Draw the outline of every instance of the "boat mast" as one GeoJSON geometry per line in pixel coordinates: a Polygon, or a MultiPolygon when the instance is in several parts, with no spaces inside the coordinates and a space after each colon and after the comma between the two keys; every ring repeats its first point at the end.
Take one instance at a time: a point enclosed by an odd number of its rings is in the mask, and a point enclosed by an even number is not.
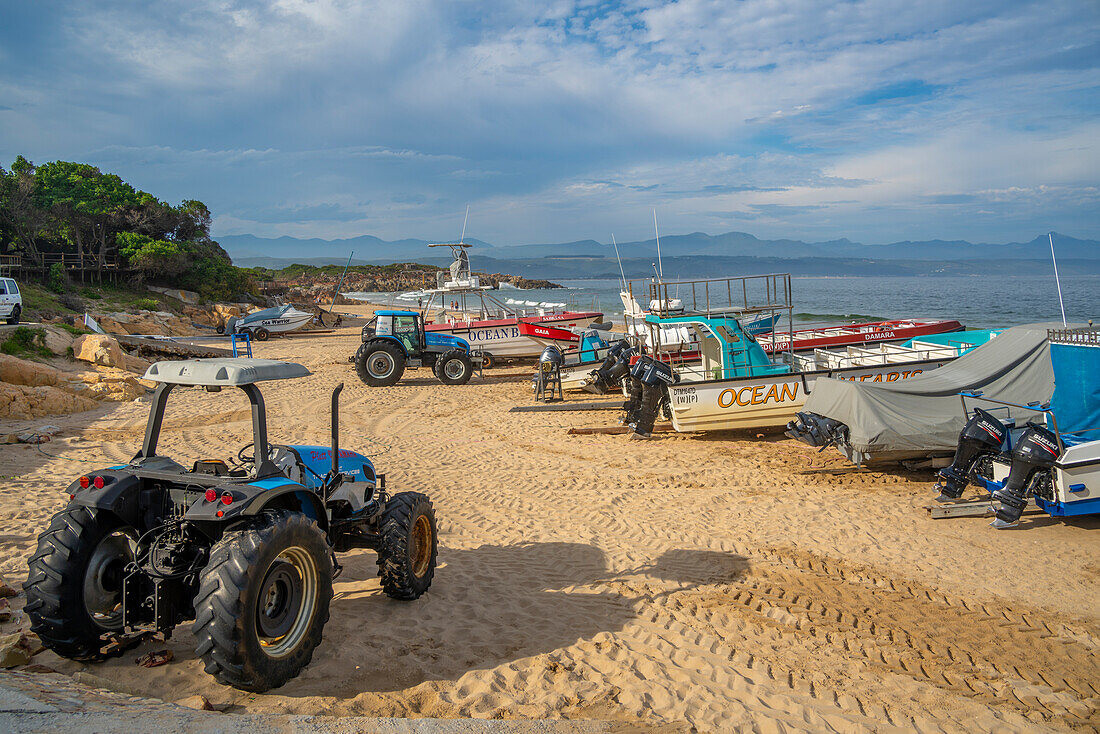
{"type": "Polygon", "coordinates": [[[624,291],[626,288],[625,275],[617,247],[617,242],[616,242],[614,234],[612,233],[613,244],[621,275],[621,287],[624,291]]]}
{"type": "Polygon", "coordinates": [[[1065,312],[1056,259],[1052,236],[1053,232],[1048,232],[1048,239],[1050,244],[1055,277],[1064,328],[1067,326],[1067,322],[1065,312]]]}

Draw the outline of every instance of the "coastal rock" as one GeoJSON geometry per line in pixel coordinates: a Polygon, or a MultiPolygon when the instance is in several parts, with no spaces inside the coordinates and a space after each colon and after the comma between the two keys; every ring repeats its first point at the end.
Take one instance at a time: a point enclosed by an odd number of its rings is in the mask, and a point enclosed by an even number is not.
{"type": "Polygon", "coordinates": [[[216,709],[205,696],[200,694],[187,697],[174,702],[178,705],[198,710],[207,711],[212,711],[216,709]]]}
{"type": "Polygon", "coordinates": [[[199,294],[193,291],[178,289],[167,288],[158,286],[146,285],[147,289],[152,292],[160,293],[190,305],[194,305],[199,303],[200,298],[199,294]]]}
{"type": "Polygon", "coordinates": [[[75,394],[59,388],[50,386],[41,386],[31,387],[0,382],[0,418],[19,420],[28,420],[53,415],[59,415],[86,411],[97,407],[97,403],[91,398],[75,394]]]}
{"type": "Polygon", "coordinates": [[[10,355],[0,354],[0,382],[16,385],[31,386],[54,386],[64,383],[66,376],[60,371],[48,365],[21,359],[10,355]]]}
{"type": "Polygon", "coordinates": [[[94,364],[112,367],[125,367],[126,362],[124,353],[116,340],[108,336],[100,335],[83,335],[73,343],[74,358],[94,364]]]}
{"type": "Polygon", "coordinates": [[[75,336],[61,328],[46,326],[44,330],[46,348],[55,354],[64,355],[75,341],[75,336]]]}
{"type": "Polygon", "coordinates": [[[147,387],[152,387],[152,383],[148,383],[136,377],[133,373],[121,369],[99,368],[94,371],[85,372],[78,374],[78,381],[72,385],[82,396],[104,401],[117,402],[128,402],[145,395],[147,387]]]}
{"type": "Polygon", "coordinates": [[[29,664],[33,656],[42,649],[39,639],[32,633],[24,631],[0,636],[0,668],[9,668],[29,664]]]}

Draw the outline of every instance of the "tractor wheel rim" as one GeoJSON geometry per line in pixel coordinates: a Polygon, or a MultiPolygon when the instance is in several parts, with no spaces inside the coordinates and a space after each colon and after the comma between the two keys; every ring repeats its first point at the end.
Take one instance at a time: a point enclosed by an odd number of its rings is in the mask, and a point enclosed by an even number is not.
{"type": "Polygon", "coordinates": [[[116,532],[103,537],[92,552],[84,575],[83,590],[83,601],[88,615],[97,626],[107,630],[121,629],[123,621],[121,608],[122,594],[122,580],[125,574],[125,568],[134,558],[133,540],[122,532],[116,532]]]}
{"type": "Polygon", "coordinates": [[[391,355],[385,352],[377,352],[368,357],[367,364],[368,373],[375,378],[384,378],[388,377],[392,374],[394,367],[394,361],[391,355]]]}
{"type": "Polygon", "coordinates": [[[461,360],[456,358],[446,362],[444,366],[444,373],[450,380],[458,379],[465,373],[465,367],[461,360]]]}
{"type": "Polygon", "coordinates": [[[427,515],[422,514],[417,516],[412,529],[409,547],[410,551],[410,559],[413,575],[421,579],[428,570],[431,561],[433,541],[433,529],[427,515]]]}
{"type": "Polygon", "coordinates": [[[256,629],[261,647],[267,656],[274,658],[284,657],[294,651],[305,637],[316,611],[319,593],[319,573],[313,557],[303,548],[295,546],[282,551],[269,567],[260,586],[256,602],[256,629]]]}

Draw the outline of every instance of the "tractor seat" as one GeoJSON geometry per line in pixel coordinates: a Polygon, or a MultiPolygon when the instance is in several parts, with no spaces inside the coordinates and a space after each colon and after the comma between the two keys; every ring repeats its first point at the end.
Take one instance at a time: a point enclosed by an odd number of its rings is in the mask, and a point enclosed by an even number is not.
{"type": "Polygon", "coordinates": [[[247,472],[242,470],[230,470],[227,464],[223,461],[218,459],[195,460],[191,473],[198,474],[206,474],[221,477],[240,477],[247,476],[247,472]]]}

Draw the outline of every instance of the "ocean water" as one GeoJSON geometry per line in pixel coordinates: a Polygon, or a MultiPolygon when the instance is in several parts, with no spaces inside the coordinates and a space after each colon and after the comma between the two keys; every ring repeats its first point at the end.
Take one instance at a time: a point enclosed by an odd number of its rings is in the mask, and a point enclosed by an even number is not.
{"type": "MultiPolygon", "coordinates": [[[[888,277],[792,277],[792,297],[796,325],[921,317],[955,319],[972,328],[995,328],[1042,321],[1061,321],[1058,294],[1052,275],[1046,274],[1000,277],[962,276],[888,277]]],[[[581,308],[595,307],[614,321],[621,323],[622,311],[618,280],[560,280],[565,289],[523,290],[508,287],[489,292],[501,301],[508,299],[536,302],[574,302],[581,308]]],[[[1100,321],[1100,277],[1061,274],[1061,285],[1067,319],[1072,322],[1100,321]]],[[[376,302],[410,304],[394,300],[394,294],[346,293],[350,297],[376,302]]]]}

